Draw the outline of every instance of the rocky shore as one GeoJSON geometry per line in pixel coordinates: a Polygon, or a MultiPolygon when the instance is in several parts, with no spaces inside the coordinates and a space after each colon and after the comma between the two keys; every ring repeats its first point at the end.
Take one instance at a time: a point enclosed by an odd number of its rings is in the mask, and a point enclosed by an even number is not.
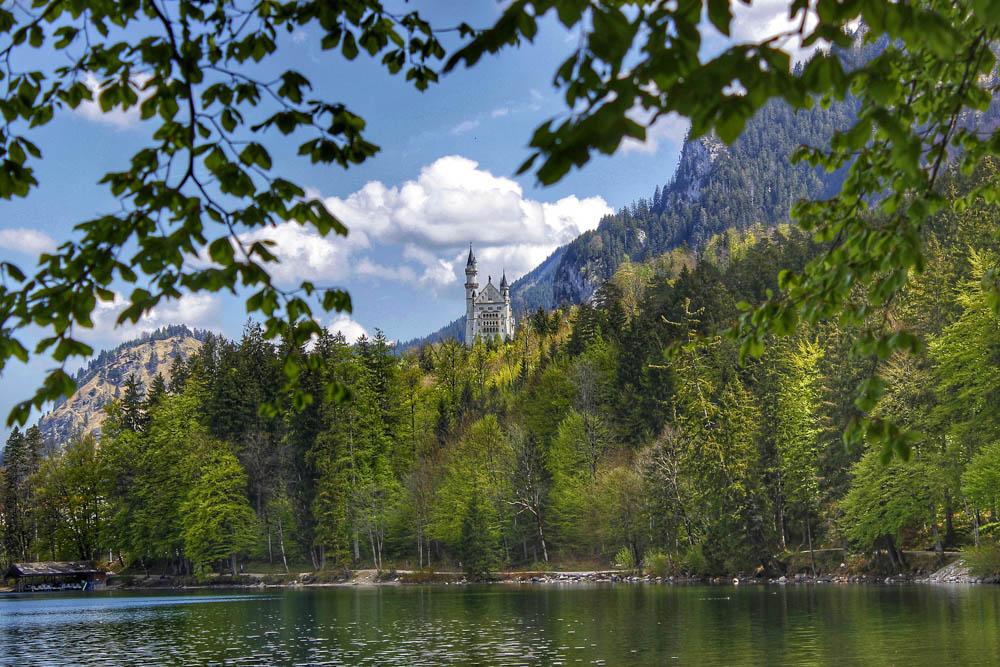
{"type": "MultiPolygon", "coordinates": [[[[616,570],[561,572],[501,571],[491,583],[511,585],[528,584],[588,584],[735,585],[913,584],[1000,584],[1000,577],[976,577],[959,559],[933,572],[889,575],[864,573],[810,574],[800,573],[777,577],[757,577],[737,575],[714,577],[687,575],[654,576],[616,570]]],[[[213,588],[285,588],[335,586],[380,586],[433,584],[462,585],[470,583],[461,571],[397,571],[380,573],[374,570],[354,570],[335,574],[303,573],[284,575],[243,574],[237,577],[219,576],[207,581],[199,581],[188,577],[156,576],[130,576],[114,575],[108,579],[108,589],[162,589],[213,588]]]]}

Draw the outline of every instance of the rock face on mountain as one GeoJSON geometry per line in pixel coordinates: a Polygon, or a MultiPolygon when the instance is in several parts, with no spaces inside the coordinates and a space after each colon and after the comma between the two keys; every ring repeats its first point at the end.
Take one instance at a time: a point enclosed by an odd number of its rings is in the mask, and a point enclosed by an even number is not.
{"type": "Polygon", "coordinates": [[[57,404],[53,410],[42,417],[38,424],[47,443],[60,447],[73,437],[99,432],[106,415],[103,407],[121,395],[129,375],[133,373],[146,389],[159,372],[169,383],[171,366],[176,356],[187,358],[200,349],[206,332],[193,331],[183,326],[162,329],[136,340],[127,342],[110,351],[103,351],[76,375],[77,389],[73,396],[57,404]]]}

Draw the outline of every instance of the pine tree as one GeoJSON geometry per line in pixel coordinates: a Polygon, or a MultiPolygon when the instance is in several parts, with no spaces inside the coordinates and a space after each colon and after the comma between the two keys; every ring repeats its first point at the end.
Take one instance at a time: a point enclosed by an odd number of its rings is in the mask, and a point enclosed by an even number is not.
{"type": "Polygon", "coordinates": [[[478,488],[474,488],[462,519],[458,553],[463,570],[470,579],[479,581],[490,579],[498,564],[497,536],[489,518],[489,509],[483,505],[481,494],[478,488]]]}
{"type": "Polygon", "coordinates": [[[125,387],[125,392],[121,400],[121,420],[124,427],[134,432],[138,432],[144,429],[146,421],[145,404],[143,399],[144,391],[141,381],[136,378],[134,374],[130,374],[126,380],[125,387]]]}
{"type": "Polygon", "coordinates": [[[15,426],[8,439],[4,451],[2,485],[0,489],[0,517],[2,521],[2,540],[3,552],[9,561],[23,561],[28,560],[33,547],[36,521],[35,494],[30,479],[38,469],[40,460],[40,438],[31,436],[32,432],[38,437],[38,430],[35,426],[25,435],[15,426]]]}

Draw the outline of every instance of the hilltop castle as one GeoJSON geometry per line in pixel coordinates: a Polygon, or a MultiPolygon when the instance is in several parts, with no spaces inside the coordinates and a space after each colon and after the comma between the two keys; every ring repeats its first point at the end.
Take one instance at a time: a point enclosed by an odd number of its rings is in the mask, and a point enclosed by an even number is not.
{"type": "Polygon", "coordinates": [[[513,337],[515,323],[510,304],[509,286],[504,273],[498,289],[492,284],[490,276],[483,290],[478,292],[477,263],[471,245],[465,270],[466,276],[466,294],[467,306],[465,339],[467,344],[472,344],[477,336],[487,337],[498,335],[505,339],[513,337]]]}

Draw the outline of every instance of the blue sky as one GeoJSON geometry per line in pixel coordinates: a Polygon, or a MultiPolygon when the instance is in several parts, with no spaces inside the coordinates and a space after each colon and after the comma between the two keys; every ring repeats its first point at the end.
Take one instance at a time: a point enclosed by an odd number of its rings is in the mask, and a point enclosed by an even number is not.
{"type": "MultiPolygon", "coordinates": [[[[513,176],[529,153],[527,145],[535,126],[566,111],[560,93],[550,84],[556,68],[572,51],[578,38],[547,19],[534,43],[483,59],[475,68],[455,70],[422,94],[398,76],[392,78],[377,61],[360,56],[353,63],[320,49],[318,33],[309,29],[282,36],[273,70],[298,69],[311,79],[318,96],[340,101],[367,120],[367,138],[382,148],[375,157],[346,171],[338,166],[316,166],[295,157],[295,144],[264,137],[277,167],[321,198],[351,229],[349,236],[323,239],[292,223],[256,234],[275,240],[282,263],[276,275],[289,284],[304,279],[346,287],[353,297],[354,313],[331,316],[323,323],[352,337],[381,328],[392,339],[402,340],[429,333],[464,313],[463,261],[470,242],[475,245],[481,273],[518,278],[558,247],[597,225],[601,217],[664,184],[674,171],[687,124],[679,119],[666,119],[653,128],[646,144],[628,143],[612,156],[599,156],[552,187],[538,187],[532,175],[513,176]]],[[[65,113],[31,137],[44,153],[36,175],[41,184],[27,199],[1,203],[0,256],[30,273],[41,253],[71,237],[73,224],[118,207],[99,179],[107,171],[120,169],[152,130],[133,113],[102,114],[93,103],[65,113]]],[[[96,349],[111,347],[145,330],[181,322],[237,338],[247,317],[241,299],[217,295],[194,295],[158,308],[136,326],[115,328],[114,319],[122,303],[101,304],[93,329],[79,334],[96,349]]],[[[462,19],[476,26],[489,25],[499,14],[498,4],[487,0],[456,5],[448,2],[412,3],[437,26],[456,25],[455,7],[461,6],[462,19]]],[[[24,366],[12,361],[2,375],[0,410],[5,416],[14,401],[25,398],[53,362],[41,358],[24,366]]],[[[736,39],[755,37],[780,25],[782,0],[767,0],[734,24],[736,39]]],[[[39,332],[26,331],[25,343],[33,343],[39,332]]]]}

